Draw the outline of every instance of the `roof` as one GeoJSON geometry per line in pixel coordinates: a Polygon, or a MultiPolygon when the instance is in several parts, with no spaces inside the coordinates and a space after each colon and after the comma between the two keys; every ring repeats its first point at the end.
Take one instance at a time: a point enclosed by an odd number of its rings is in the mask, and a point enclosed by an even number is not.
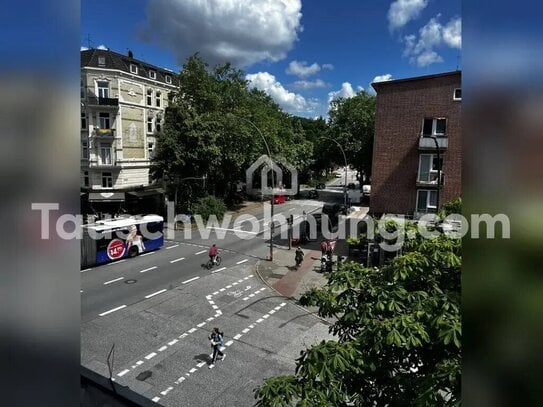
{"type": "Polygon", "coordinates": [[[416,77],[412,77],[387,81],[375,82],[371,83],[371,85],[376,91],[378,87],[391,85],[405,82],[416,81],[421,81],[439,78],[450,76],[461,76],[461,70],[456,70],[458,71],[453,71],[435,74],[420,76],[416,77]]]}
{"type": "Polygon", "coordinates": [[[156,66],[134,58],[130,55],[125,55],[109,50],[92,48],[94,49],[82,50],[80,53],[80,59],[81,67],[87,67],[107,69],[118,70],[132,74],[146,79],[150,79],[149,72],[151,70],[156,72],[156,81],[162,82],[168,85],[172,83],[167,83],[165,77],[168,76],[172,77],[173,72],[170,70],[156,66]],[[132,63],[138,67],[138,73],[135,74],[130,71],[130,66],[132,63]],[[105,57],[105,65],[99,65],[99,57],[105,57]]]}

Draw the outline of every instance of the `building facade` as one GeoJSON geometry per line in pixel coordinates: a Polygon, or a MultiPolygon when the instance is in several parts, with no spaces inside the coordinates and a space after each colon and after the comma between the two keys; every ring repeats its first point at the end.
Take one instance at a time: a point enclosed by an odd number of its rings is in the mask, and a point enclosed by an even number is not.
{"type": "Polygon", "coordinates": [[[371,84],[377,93],[375,131],[372,170],[372,184],[370,202],[370,212],[378,216],[386,213],[412,216],[416,219],[424,214],[437,212],[438,207],[461,195],[462,151],[461,126],[461,71],[455,71],[446,73],[382,82],[371,84]],[[442,179],[438,180],[438,169],[442,179]],[[438,185],[440,190],[438,203],[438,185]]]}
{"type": "Polygon", "coordinates": [[[168,93],[175,89],[173,72],[149,64],[135,59],[130,51],[126,56],[109,50],[96,49],[81,51],[81,165],[82,213],[112,213],[145,211],[145,201],[160,199],[161,190],[152,184],[150,177],[150,161],[156,146],[155,134],[161,130],[164,119],[164,112],[168,102],[168,93]]]}

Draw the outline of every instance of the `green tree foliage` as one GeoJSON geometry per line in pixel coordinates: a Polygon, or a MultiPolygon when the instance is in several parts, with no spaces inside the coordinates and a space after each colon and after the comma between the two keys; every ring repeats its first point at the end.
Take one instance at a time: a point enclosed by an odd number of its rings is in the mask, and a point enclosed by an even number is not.
{"type": "MultiPolygon", "coordinates": [[[[340,98],[332,101],[329,113],[329,136],[336,139],[340,143],[344,149],[349,163],[353,164],[355,168],[366,175],[370,175],[372,162],[374,129],[375,113],[375,97],[360,90],[353,98],[340,98]]],[[[342,166],[344,161],[340,151],[334,151],[330,149],[336,163],[342,166]]]]}
{"type": "Polygon", "coordinates": [[[312,144],[306,140],[303,128],[293,122],[291,116],[282,111],[276,103],[264,92],[249,88],[244,73],[228,64],[217,66],[212,69],[197,55],[193,55],[187,61],[177,78],[179,89],[172,94],[165,115],[165,122],[162,133],[157,136],[157,149],[152,168],[152,174],[155,179],[165,179],[171,182],[176,178],[207,176],[207,189],[218,196],[227,196],[234,182],[245,179],[245,170],[261,155],[267,153],[264,142],[256,130],[248,121],[252,122],[262,133],[274,154],[283,156],[300,170],[309,165],[312,153],[312,144]]]}
{"type": "MultiPolygon", "coordinates": [[[[297,367],[293,375],[268,379],[254,391],[259,406],[363,406],[382,405],[397,406],[416,405],[421,406],[460,405],[461,355],[460,282],[461,250],[460,241],[450,239],[443,235],[428,240],[416,235],[406,242],[402,254],[380,269],[366,268],[354,262],[344,263],[339,271],[330,274],[328,284],[320,289],[313,289],[302,297],[301,303],[306,306],[318,306],[320,317],[335,319],[330,331],[337,337],[337,341],[325,341],[302,352],[296,363],[297,367]]],[[[406,229],[414,232],[410,224],[406,229]]]]}
{"type": "Polygon", "coordinates": [[[193,206],[193,214],[201,216],[203,221],[207,221],[210,215],[214,215],[220,220],[222,219],[227,208],[223,200],[219,198],[212,196],[206,196],[197,199],[193,206]]]}

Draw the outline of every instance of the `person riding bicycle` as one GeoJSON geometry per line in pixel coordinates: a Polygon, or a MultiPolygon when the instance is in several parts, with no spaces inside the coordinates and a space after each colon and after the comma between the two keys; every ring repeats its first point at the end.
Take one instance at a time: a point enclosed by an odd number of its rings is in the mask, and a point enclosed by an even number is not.
{"type": "Polygon", "coordinates": [[[216,258],[218,253],[218,249],[216,246],[216,244],[212,244],[214,245],[209,249],[208,254],[213,264],[217,263],[216,262],[216,258]]]}

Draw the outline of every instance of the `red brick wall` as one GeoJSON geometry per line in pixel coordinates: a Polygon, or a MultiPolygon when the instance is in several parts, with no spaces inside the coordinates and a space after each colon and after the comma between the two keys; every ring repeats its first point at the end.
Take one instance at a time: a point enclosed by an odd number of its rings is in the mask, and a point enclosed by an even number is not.
{"type": "Polygon", "coordinates": [[[447,117],[448,149],[443,154],[443,171],[445,179],[440,198],[440,205],[461,195],[461,178],[462,156],[461,133],[461,102],[452,100],[454,89],[460,87],[461,79],[459,72],[450,75],[395,83],[394,82],[377,84],[376,120],[372,170],[372,187],[369,211],[377,214],[391,213],[412,215],[416,207],[417,177],[420,151],[418,145],[424,117],[447,117]]]}

